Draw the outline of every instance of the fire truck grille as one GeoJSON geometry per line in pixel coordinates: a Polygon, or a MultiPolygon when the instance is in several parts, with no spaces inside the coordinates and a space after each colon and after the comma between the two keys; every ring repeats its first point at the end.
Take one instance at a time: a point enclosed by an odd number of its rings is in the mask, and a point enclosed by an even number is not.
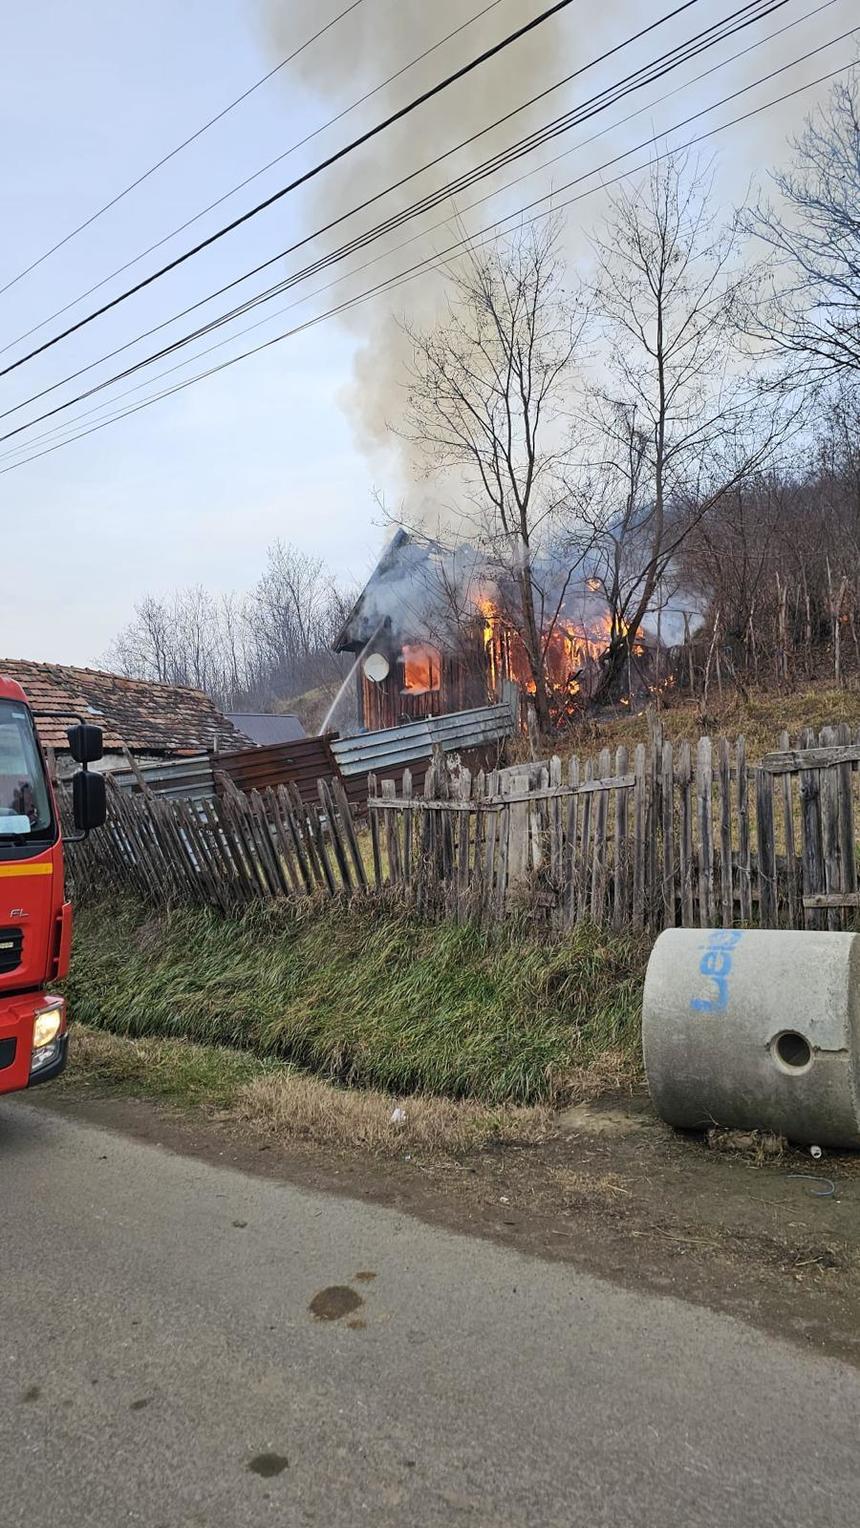
{"type": "Polygon", "coordinates": [[[22,954],[23,933],[20,928],[0,928],[0,974],[8,973],[16,969],[21,962],[22,954]]]}

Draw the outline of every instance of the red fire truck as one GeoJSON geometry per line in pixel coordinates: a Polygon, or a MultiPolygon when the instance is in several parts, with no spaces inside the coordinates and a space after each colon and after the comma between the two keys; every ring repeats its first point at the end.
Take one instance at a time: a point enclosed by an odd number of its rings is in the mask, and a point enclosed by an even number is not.
{"type": "MultiPolygon", "coordinates": [[[[65,999],[50,989],[68,973],[72,926],[71,904],[65,898],[62,834],[57,804],[35,728],[34,717],[20,685],[0,675],[0,1095],[56,1078],[66,1064],[68,1038],[65,999]]],[[[70,713],[65,719],[75,722],[67,732],[72,757],[83,767],[73,776],[72,791],[75,837],[82,837],[105,820],[105,778],[86,767],[102,756],[102,731],[70,713]]]]}

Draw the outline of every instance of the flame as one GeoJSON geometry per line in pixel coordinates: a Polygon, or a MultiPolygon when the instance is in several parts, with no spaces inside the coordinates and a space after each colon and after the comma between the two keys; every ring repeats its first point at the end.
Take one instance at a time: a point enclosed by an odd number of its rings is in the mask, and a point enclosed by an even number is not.
{"type": "Polygon", "coordinates": [[[441,657],[438,650],[426,643],[404,644],[402,651],[403,675],[403,690],[426,693],[440,688],[441,657]]]}
{"type": "MultiPolygon", "coordinates": [[[[602,660],[613,641],[631,634],[628,625],[616,618],[614,623],[606,604],[601,610],[597,601],[597,613],[584,615],[579,621],[558,620],[544,638],[544,675],[551,711],[558,725],[571,720],[585,709],[597,691],[605,672],[602,660]]],[[[499,678],[513,678],[526,694],[534,695],[536,687],[525,646],[517,626],[485,593],[476,602],[476,613],[480,620],[479,639],[486,658],[488,682],[493,692],[498,693],[499,678]]],[[[640,659],[647,656],[647,648],[639,632],[630,645],[631,655],[640,659]]],[[[589,591],[593,594],[603,590],[599,579],[586,580],[589,591]]],[[[637,683],[645,682],[640,666],[637,683]]],[[[629,696],[622,703],[630,705],[629,696]]]]}
{"type": "Polygon", "coordinates": [[[482,636],[483,644],[487,659],[488,677],[490,693],[495,695],[498,687],[498,666],[494,635],[496,613],[490,599],[482,598],[477,601],[478,612],[483,622],[482,636]]]}

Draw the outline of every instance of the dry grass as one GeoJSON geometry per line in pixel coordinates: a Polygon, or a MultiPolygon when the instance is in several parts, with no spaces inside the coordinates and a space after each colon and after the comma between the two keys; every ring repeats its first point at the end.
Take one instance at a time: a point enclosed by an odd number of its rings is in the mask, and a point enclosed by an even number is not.
{"type": "Polygon", "coordinates": [[[788,1146],[786,1138],[770,1131],[743,1131],[720,1127],[714,1127],[707,1131],[707,1142],[710,1150],[726,1155],[745,1158],[752,1166],[759,1167],[780,1162],[784,1159],[788,1146]]]}
{"type": "Polygon", "coordinates": [[[618,1092],[631,1094],[641,1079],[640,1070],[632,1065],[630,1054],[617,1047],[610,1047],[594,1056],[589,1065],[569,1068],[559,1079],[555,1096],[569,1106],[580,1103],[589,1103],[610,1093],[618,1092]]]}
{"type": "Polygon", "coordinates": [[[235,1051],[178,1040],[125,1038],[77,1025],[74,1030],[68,1083],[95,1085],[163,1098],[199,1107],[283,1142],[308,1141],[339,1149],[357,1149],[381,1156],[456,1153],[496,1143],[534,1143],[549,1135],[552,1115],[547,1108],[507,1106],[489,1108],[472,1101],[413,1095],[403,1099],[381,1092],[342,1089],[287,1066],[265,1062],[235,1051]],[[403,1117],[391,1120],[397,1109],[403,1117]]]}
{"type": "MultiPolygon", "coordinates": [[[[816,730],[844,722],[855,728],[860,726],[860,689],[839,689],[821,682],[789,691],[751,689],[748,701],[726,687],[722,701],[715,690],[709,698],[707,729],[703,728],[698,703],[688,700],[665,704],[659,715],[667,740],[696,742],[704,730],[714,736],[725,735],[732,739],[743,733],[746,739],[748,760],[752,763],[778,746],[780,733],[785,729],[793,736],[809,726],[816,730]]],[[[570,733],[547,741],[547,753],[558,752],[564,757],[574,754],[589,756],[602,747],[634,746],[648,740],[648,724],[645,712],[630,716],[621,707],[614,717],[584,718],[570,733]]],[[[526,744],[518,739],[516,747],[523,750],[526,744]]]]}
{"type": "Polygon", "coordinates": [[[632,1197],[633,1191],[629,1180],[613,1172],[590,1176],[565,1167],[549,1167],[547,1171],[547,1179],[553,1185],[560,1201],[567,1210],[580,1209],[589,1205],[618,1206],[632,1197]]]}
{"type": "Polygon", "coordinates": [[[257,1078],[240,1088],[235,1105],[236,1117],[283,1140],[304,1139],[341,1147],[356,1147],[380,1155],[402,1155],[405,1151],[458,1152],[495,1143],[527,1143],[546,1138],[551,1118],[548,1108],[507,1106],[491,1110],[469,1101],[414,1094],[402,1100],[376,1091],[351,1091],[336,1088],[308,1075],[286,1071],[257,1078]],[[391,1121],[396,1110],[403,1118],[391,1121]]]}

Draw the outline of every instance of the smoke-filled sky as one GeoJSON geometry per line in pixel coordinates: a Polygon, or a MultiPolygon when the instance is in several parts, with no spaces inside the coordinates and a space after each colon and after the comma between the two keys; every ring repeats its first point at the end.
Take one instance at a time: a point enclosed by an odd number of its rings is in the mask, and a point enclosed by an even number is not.
{"type": "MultiPolygon", "coordinates": [[[[402,347],[395,317],[430,322],[443,285],[438,277],[422,277],[338,320],[329,320],[191,388],[0,477],[3,566],[0,655],[95,663],[142,595],[198,582],[222,591],[249,586],[261,570],[266,545],[278,537],[324,557],[338,574],[362,579],[376,560],[383,534],[374,488],[394,506],[417,491],[387,429],[400,409],[402,347]]],[[[5,0],[0,70],[1,286],[342,9],[349,0],[152,0],[144,7],[117,6],[109,0],[19,6],[5,0]]],[[[363,0],[327,35],[71,242],[0,296],[0,346],[9,344],[486,7],[486,15],[228,201],[63,316],[66,324],[213,230],[545,8],[544,0],[363,0]]],[[[857,24],[855,0],[787,0],[773,15],[467,193],[435,210],[339,267],[191,347],[182,368],[121,400],[119,409],[285,329],[442,249],[551,189],[560,203],[579,190],[594,192],[568,208],[564,247],[573,268],[587,260],[587,233],[601,213],[600,176],[564,192],[566,183],[857,24]],[[797,23],[732,63],[731,54],[797,23]],[[229,342],[196,365],[191,357],[226,337],[229,342]]],[[[111,313],[0,381],[3,411],[95,360],[421,166],[675,7],[671,0],[579,0],[543,28],[349,159],[111,313]]],[[[740,0],[696,0],[685,12],[246,285],[236,298],[250,294],[424,195],[738,7],[740,0]]],[[[711,141],[719,156],[716,194],[727,206],[746,197],[749,181],[785,156],[785,138],[828,87],[821,86],[711,141]]],[[[853,59],[856,42],[847,39],[711,113],[680,138],[739,114],[853,59]]],[[[49,395],[38,412],[176,337],[199,319],[196,314],[49,395]]],[[[108,393],[69,410],[86,428],[108,413],[108,393]]],[[[0,357],[2,365],[61,327],[57,319],[0,357]]],[[[230,299],[198,310],[207,319],[230,299]]]]}

